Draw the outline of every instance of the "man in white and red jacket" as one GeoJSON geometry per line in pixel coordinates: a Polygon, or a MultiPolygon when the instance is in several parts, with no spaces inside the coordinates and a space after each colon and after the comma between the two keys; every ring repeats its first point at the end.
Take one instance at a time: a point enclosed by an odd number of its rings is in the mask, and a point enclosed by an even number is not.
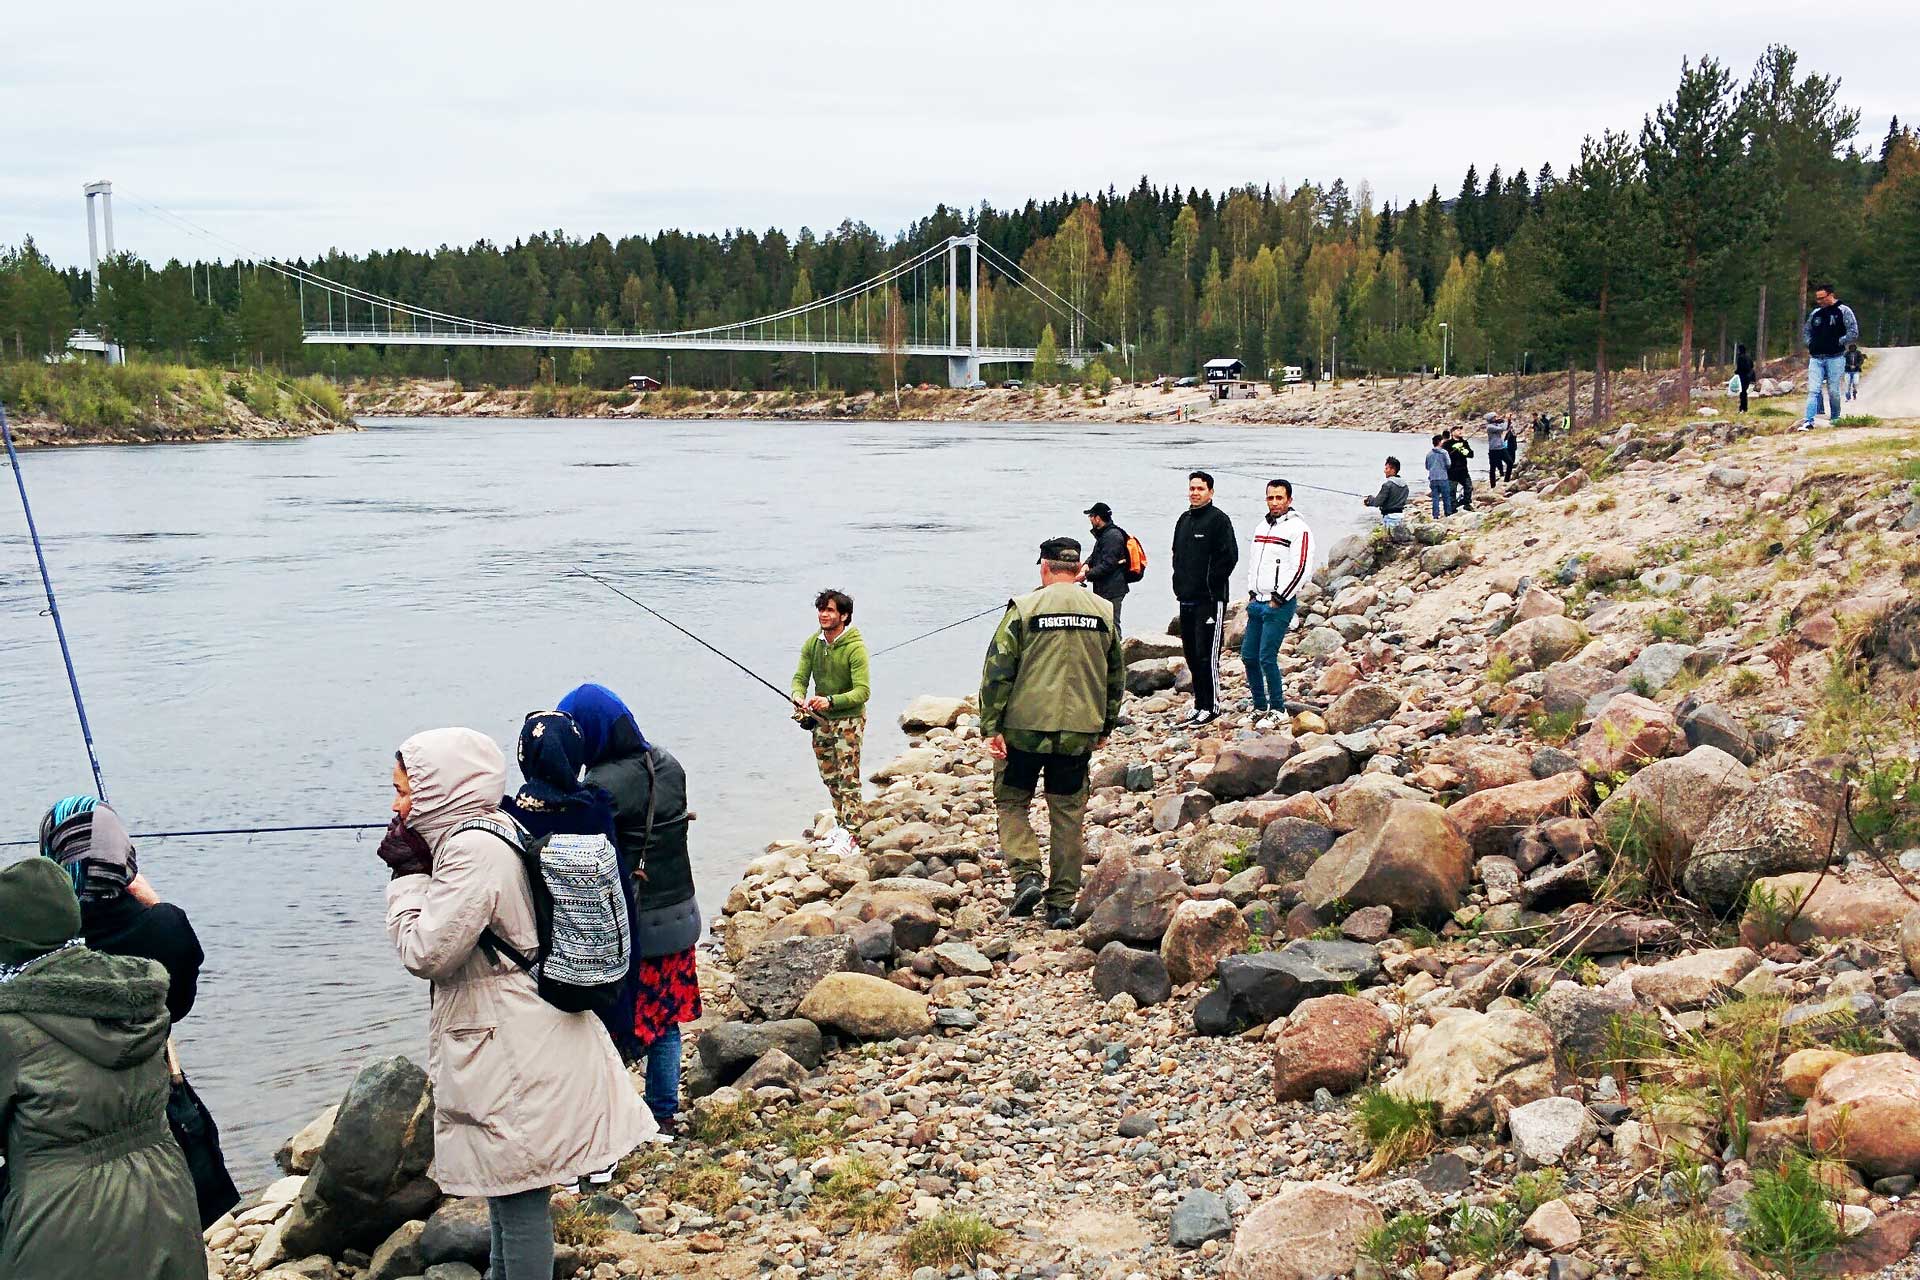
{"type": "Polygon", "coordinates": [[[1311,573],[1317,551],[1315,536],[1303,518],[1292,509],[1292,489],[1289,481],[1277,478],[1266,485],[1266,515],[1255,524],[1249,558],[1247,624],[1241,651],[1255,713],[1271,710],[1284,712],[1281,675],[1277,659],[1278,650],[1294,618],[1298,601],[1298,592],[1311,573]]]}

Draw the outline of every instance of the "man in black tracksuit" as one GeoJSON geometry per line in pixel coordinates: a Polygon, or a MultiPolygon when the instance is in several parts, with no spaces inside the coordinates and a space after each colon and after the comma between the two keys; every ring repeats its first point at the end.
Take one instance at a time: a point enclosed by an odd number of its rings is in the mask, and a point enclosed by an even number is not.
{"type": "Polygon", "coordinates": [[[1193,685],[1195,708],[1188,723],[1199,726],[1215,719],[1219,657],[1232,574],[1238,559],[1237,539],[1229,517],[1213,505],[1214,477],[1201,470],[1189,473],[1189,509],[1176,522],[1172,552],[1173,591],[1179,604],[1182,642],[1193,685]]]}

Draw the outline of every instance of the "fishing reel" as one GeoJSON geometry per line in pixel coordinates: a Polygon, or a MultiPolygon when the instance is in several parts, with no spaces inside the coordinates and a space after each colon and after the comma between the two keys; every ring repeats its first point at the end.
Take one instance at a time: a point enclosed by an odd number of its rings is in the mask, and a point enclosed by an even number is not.
{"type": "Polygon", "coordinates": [[[819,717],[813,713],[802,708],[796,708],[792,714],[792,719],[804,730],[811,732],[819,725],[819,717]]]}

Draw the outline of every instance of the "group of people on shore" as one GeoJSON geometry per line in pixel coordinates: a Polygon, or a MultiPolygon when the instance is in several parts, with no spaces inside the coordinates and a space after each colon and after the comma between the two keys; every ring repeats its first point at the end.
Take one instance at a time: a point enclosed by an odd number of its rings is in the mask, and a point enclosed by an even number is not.
{"type": "MultiPolygon", "coordinates": [[[[1844,415],[1843,405],[1856,398],[1865,361],[1858,320],[1852,308],[1841,302],[1835,285],[1828,281],[1815,287],[1815,304],[1803,321],[1802,338],[1808,356],[1808,399],[1798,430],[1812,430],[1824,404],[1830,426],[1844,415]]],[[[1737,394],[1739,412],[1749,411],[1749,392],[1756,382],[1756,364],[1745,343],[1737,343],[1734,365],[1736,371],[1728,389],[1737,394]]]]}

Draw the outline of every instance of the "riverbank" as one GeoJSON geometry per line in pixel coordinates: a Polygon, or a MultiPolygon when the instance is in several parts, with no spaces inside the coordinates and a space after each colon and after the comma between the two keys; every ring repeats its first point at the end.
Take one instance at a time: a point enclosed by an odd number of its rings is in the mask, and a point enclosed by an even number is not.
{"type": "Polygon", "coordinates": [[[146,362],[114,366],[82,359],[53,365],[37,362],[0,362],[0,402],[6,403],[16,443],[23,448],[102,444],[195,443],[225,440],[288,438],[357,430],[338,391],[322,378],[287,379],[267,372],[217,370],[146,362]]]}
{"type": "MultiPolygon", "coordinates": [[[[647,420],[729,419],[1093,423],[1205,422],[1218,424],[1329,427],[1389,432],[1434,430],[1448,422],[1475,419],[1490,410],[1558,418],[1567,408],[1566,376],[1561,373],[1510,377],[1415,377],[1345,380],[1335,385],[1296,385],[1249,400],[1214,402],[1203,387],[1118,387],[1102,397],[1081,386],[956,390],[923,385],[902,391],[899,401],[877,392],[705,391],[680,386],[639,394],[582,387],[465,388],[451,382],[423,380],[364,382],[348,385],[345,399],[354,414],[369,417],[575,417],[647,420]]],[[[1677,373],[1627,370],[1612,374],[1612,400],[1616,418],[1653,413],[1677,400],[1677,373]]],[[[1733,403],[1721,385],[1695,387],[1700,405],[1730,412],[1733,403]]],[[[1576,406],[1583,417],[1592,411],[1592,377],[1576,377],[1576,406]]],[[[1791,388],[1793,361],[1779,361],[1767,371],[1791,388]]],[[[1779,402],[1795,409],[1789,389],[1779,402]]]]}
{"type": "MultiPolygon", "coordinates": [[[[625,1162],[607,1198],[566,1206],[567,1271],[595,1276],[905,1276],[1550,1277],[1751,1275],[1753,1263],[1823,1275],[1872,1273],[1901,1263],[1920,1230],[1909,1200],[1920,1165],[1920,917],[1915,916],[1920,667],[1920,433],[1908,427],[1761,435],[1721,418],[1559,436],[1527,458],[1518,486],[1398,544],[1361,536],[1337,546],[1282,658],[1294,715],[1272,727],[1241,711],[1196,732],[1183,727],[1179,646],[1162,632],[1132,636],[1124,724],[1095,763],[1087,877],[1071,932],[1007,918],[985,746],[963,698],[922,698],[902,716],[915,742],[871,773],[878,788],[856,855],[827,855],[802,834],[772,843],[729,894],[703,974],[708,1016],[688,1033],[689,1138],[625,1162]]],[[[333,1174],[280,1184],[266,1204],[209,1236],[220,1272],[239,1280],[299,1255],[286,1242],[335,1246],[298,1272],[387,1280],[484,1254],[484,1211],[386,1200],[381,1239],[346,1245],[311,1231],[353,1151],[321,1126],[289,1145],[288,1167],[333,1174]]],[[[423,1084],[349,1094],[348,1106],[417,1107],[423,1084]]],[[[1229,707],[1245,694],[1232,649],[1222,664],[1229,707]]]]}

